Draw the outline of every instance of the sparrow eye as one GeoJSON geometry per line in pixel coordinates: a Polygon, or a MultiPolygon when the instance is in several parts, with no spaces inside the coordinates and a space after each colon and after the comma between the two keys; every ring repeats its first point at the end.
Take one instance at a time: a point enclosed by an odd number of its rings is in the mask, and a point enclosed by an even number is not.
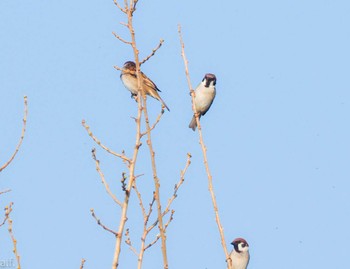
{"type": "Polygon", "coordinates": [[[242,246],[243,248],[247,246],[246,245],[245,243],[242,243],[242,246]]]}

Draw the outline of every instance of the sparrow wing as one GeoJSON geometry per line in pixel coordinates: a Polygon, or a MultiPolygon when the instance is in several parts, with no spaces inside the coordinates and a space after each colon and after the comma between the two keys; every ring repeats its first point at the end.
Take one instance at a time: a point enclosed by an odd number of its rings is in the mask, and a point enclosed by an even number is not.
{"type": "Polygon", "coordinates": [[[213,102],[214,98],[211,100],[211,102],[208,107],[206,111],[205,111],[200,115],[204,116],[210,108],[213,102]]]}
{"type": "Polygon", "coordinates": [[[147,77],[142,71],[141,74],[141,75],[143,79],[145,85],[157,91],[161,92],[161,91],[152,80],[147,77]]]}

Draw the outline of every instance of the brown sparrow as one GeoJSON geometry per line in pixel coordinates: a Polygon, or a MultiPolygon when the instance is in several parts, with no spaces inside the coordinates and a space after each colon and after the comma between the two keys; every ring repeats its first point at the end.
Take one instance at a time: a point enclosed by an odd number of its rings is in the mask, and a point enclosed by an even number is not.
{"type": "MultiPolygon", "coordinates": [[[[124,85],[131,93],[131,97],[137,96],[138,92],[138,81],[136,73],[136,65],[133,61],[128,61],[124,63],[120,77],[124,85]]],[[[168,107],[162,99],[158,93],[159,92],[161,92],[153,81],[146,76],[143,72],[139,72],[141,73],[142,83],[142,87],[145,93],[146,94],[160,101],[165,108],[169,111],[170,111],[168,107]]]]}

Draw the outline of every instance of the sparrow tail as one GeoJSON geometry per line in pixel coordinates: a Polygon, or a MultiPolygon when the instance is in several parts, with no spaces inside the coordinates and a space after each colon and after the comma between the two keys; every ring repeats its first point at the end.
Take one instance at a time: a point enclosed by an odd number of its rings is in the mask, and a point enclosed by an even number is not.
{"type": "Polygon", "coordinates": [[[189,129],[190,127],[194,132],[197,126],[196,118],[194,114],[193,117],[189,125],[189,129]]]}
{"type": "Polygon", "coordinates": [[[166,109],[170,112],[170,110],[166,104],[159,95],[159,100],[166,109]]]}

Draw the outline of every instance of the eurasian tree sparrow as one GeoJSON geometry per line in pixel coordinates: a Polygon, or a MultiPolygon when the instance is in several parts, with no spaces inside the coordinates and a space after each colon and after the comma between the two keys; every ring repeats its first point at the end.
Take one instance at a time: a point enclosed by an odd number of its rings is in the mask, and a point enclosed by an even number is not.
{"type": "MultiPolygon", "coordinates": [[[[136,65],[133,61],[128,61],[124,63],[120,77],[124,85],[131,93],[132,97],[137,96],[138,92],[138,82],[136,72],[136,65]]],[[[143,84],[142,87],[145,93],[146,94],[160,101],[165,108],[169,111],[170,111],[168,107],[162,99],[158,93],[159,92],[161,92],[152,80],[147,77],[143,72],[141,72],[141,76],[143,84]]]]}
{"type": "MultiPolygon", "coordinates": [[[[216,87],[215,89],[216,81],[216,76],[213,74],[208,73],[204,77],[202,81],[197,87],[195,90],[194,104],[196,109],[197,113],[199,113],[199,118],[207,112],[212,104],[216,94],[216,87]]],[[[196,119],[194,114],[189,126],[190,129],[191,127],[194,132],[196,130],[197,124],[196,119]]]]}
{"type": "Polygon", "coordinates": [[[232,263],[232,269],[246,269],[248,265],[250,257],[249,252],[249,246],[245,239],[241,238],[237,238],[230,244],[232,244],[234,248],[230,254],[230,256],[232,263]]]}

